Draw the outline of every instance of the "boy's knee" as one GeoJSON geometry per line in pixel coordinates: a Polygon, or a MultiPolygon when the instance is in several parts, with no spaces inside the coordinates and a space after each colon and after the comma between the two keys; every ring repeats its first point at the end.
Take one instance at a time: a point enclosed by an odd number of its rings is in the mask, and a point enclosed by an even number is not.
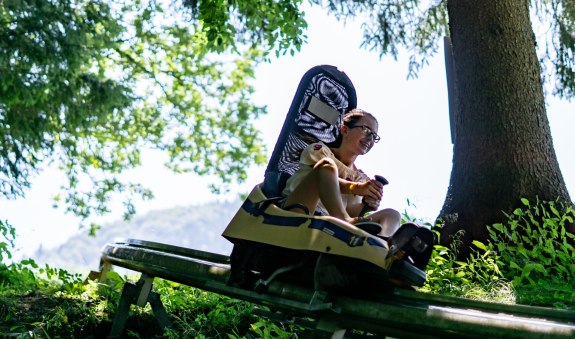
{"type": "Polygon", "coordinates": [[[396,210],[391,208],[387,208],[382,211],[384,211],[389,215],[395,217],[399,219],[401,218],[401,214],[396,210]]]}
{"type": "Polygon", "coordinates": [[[329,170],[335,173],[337,173],[337,166],[334,160],[330,158],[327,157],[320,160],[314,165],[313,169],[316,170],[329,170]]]}
{"type": "Polygon", "coordinates": [[[390,208],[386,208],[381,210],[377,213],[380,213],[381,216],[384,217],[389,220],[397,220],[398,222],[401,221],[401,215],[397,210],[390,208]]]}

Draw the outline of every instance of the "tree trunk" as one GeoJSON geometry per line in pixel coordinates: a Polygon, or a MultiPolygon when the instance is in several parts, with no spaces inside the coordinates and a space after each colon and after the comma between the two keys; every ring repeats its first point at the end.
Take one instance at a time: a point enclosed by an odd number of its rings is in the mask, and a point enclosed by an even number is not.
{"type": "MultiPolygon", "coordinates": [[[[465,230],[462,240],[464,245],[468,245],[472,239],[486,240],[487,234],[485,226],[505,219],[502,211],[509,212],[520,205],[520,198],[547,200],[561,199],[565,202],[571,202],[555,153],[546,112],[539,62],[536,53],[536,44],[530,21],[528,1],[508,0],[486,1],[464,0],[448,0],[447,4],[450,23],[450,31],[453,48],[457,95],[453,165],[448,192],[440,216],[445,224],[441,231],[441,243],[450,244],[456,231],[465,230]]],[[[463,255],[467,253],[463,245],[463,255]]]]}

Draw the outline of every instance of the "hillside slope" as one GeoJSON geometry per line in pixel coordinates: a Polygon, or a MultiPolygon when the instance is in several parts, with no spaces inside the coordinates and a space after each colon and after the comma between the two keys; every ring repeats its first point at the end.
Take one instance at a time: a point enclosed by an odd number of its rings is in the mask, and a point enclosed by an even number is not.
{"type": "Polygon", "coordinates": [[[185,207],[179,207],[163,210],[153,211],[141,216],[136,216],[130,221],[119,221],[103,225],[94,238],[84,233],[71,237],[65,244],[50,250],[39,248],[33,256],[37,263],[42,265],[46,263],[52,267],[64,268],[76,272],[81,273],[98,268],[101,247],[106,243],[129,238],[157,242],[227,255],[231,252],[232,244],[220,235],[240,207],[241,201],[236,202],[210,203],[185,207]]]}

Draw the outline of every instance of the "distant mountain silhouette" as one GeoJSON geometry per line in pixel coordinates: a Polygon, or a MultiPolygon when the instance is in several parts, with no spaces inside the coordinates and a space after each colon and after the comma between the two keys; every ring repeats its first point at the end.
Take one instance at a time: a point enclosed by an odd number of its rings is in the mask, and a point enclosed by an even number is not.
{"type": "Polygon", "coordinates": [[[153,211],[141,216],[137,216],[129,221],[119,221],[103,225],[94,238],[84,234],[75,235],[65,243],[53,249],[45,250],[40,247],[32,257],[42,266],[46,263],[51,267],[64,268],[73,272],[83,273],[98,268],[101,248],[107,243],[129,238],[156,242],[227,255],[231,252],[232,244],[221,235],[227,225],[241,206],[241,201],[233,202],[211,203],[153,211]]]}

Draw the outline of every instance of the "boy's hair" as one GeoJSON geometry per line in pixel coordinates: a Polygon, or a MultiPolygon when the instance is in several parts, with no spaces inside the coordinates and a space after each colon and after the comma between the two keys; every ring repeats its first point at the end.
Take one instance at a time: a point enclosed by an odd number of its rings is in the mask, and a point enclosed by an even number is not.
{"type": "Polygon", "coordinates": [[[345,114],[343,118],[343,125],[347,126],[349,127],[357,125],[355,124],[363,117],[368,116],[372,117],[377,123],[377,120],[374,115],[364,110],[358,108],[354,108],[345,114]]]}

